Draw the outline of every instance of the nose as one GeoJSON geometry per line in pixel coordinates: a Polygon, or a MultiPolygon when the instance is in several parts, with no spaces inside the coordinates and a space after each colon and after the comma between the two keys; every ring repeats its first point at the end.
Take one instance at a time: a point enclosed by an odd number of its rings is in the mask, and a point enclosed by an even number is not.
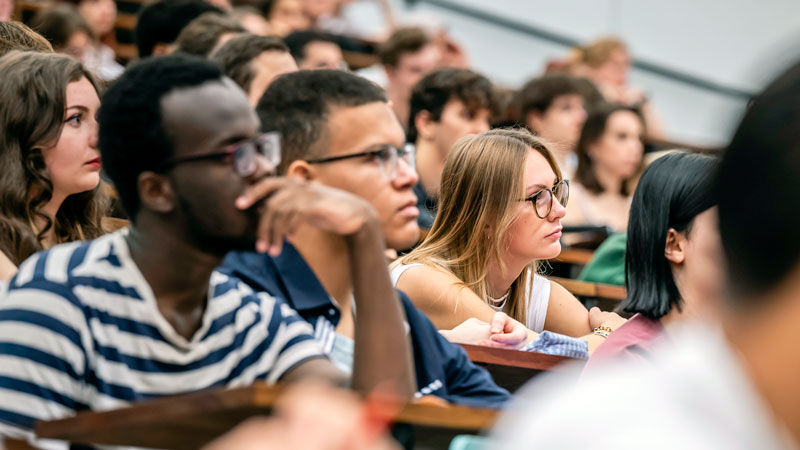
{"type": "Polygon", "coordinates": [[[393,186],[397,189],[401,189],[410,188],[416,185],[418,181],[418,175],[415,168],[408,162],[405,159],[399,158],[398,163],[396,176],[392,182],[393,186]]]}
{"type": "Polygon", "coordinates": [[[93,149],[98,149],[98,134],[99,126],[96,120],[93,120],[93,125],[91,128],[88,143],[89,147],[93,149]]]}
{"type": "Polygon", "coordinates": [[[554,196],[552,200],[552,207],[549,215],[548,216],[548,221],[553,221],[557,219],[562,219],[566,214],[566,207],[560,203],[560,201],[554,196]]]}
{"type": "Polygon", "coordinates": [[[472,134],[478,134],[489,130],[490,126],[487,120],[477,120],[473,122],[471,133],[472,134]]]}

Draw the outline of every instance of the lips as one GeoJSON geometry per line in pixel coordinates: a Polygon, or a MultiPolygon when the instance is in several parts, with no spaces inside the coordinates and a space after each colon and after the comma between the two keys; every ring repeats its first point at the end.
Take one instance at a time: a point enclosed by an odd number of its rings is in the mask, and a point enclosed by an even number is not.
{"type": "Polygon", "coordinates": [[[559,227],[549,234],[545,236],[545,238],[558,237],[560,237],[563,228],[564,227],[560,226],[559,227]]]}
{"type": "Polygon", "coordinates": [[[417,207],[417,203],[415,199],[406,203],[397,210],[400,214],[408,217],[412,217],[416,218],[419,214],[419,210],[417,207]]]}
{"type": "Polygon", "coordinates": [[[96,157],[86,162],[85,165],[89,165],[90,166],[99,168],[102,165],[100,157],[96,157]]]}

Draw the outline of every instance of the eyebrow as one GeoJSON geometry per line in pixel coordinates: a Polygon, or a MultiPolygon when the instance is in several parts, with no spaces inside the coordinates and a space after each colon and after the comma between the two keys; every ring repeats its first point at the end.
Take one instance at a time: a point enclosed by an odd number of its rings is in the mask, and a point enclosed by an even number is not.
{"type": "Polygon", "coordinates": [[[541,190],[551,188],[559,181],[556,179],[554,179],[553,185],[549,186],[538,184],[531,185],[526,188],[526,192],[530,191],[533,188],[537,188],[537,190],[541,190]]]}
{"type": "Polygon", "coordinates": [[[88,112],[89,110],[86,106],[80,105],[71,105],[66,108],[65,111],[67,111],[71,109],[78,109],[85,112],[88,112]]]}

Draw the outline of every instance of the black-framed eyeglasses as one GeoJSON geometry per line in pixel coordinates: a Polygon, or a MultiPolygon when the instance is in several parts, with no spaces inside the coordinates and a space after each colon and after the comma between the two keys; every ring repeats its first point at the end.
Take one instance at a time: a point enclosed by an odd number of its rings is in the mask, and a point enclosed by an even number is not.
{"type": "Polygon", "coordinates": [[[569,197],[569,181],[565,179],[558,182],[551,188],[546,188],[541,190],[524,199],[518,201],[528,201],[532,203],[536,215],[541,219],[548,217],[552,209],[553,200],[554,196],[562,206],[566,207],[569,197]]]}
{"type": "Polygon", "coordinates": [[[392,181],[396,178],[398,169],[399,160],[403,160],[409,165],[412,170],[415,170],[415,161],[416,149],[414,145],[409,142],[398,148],[391,145],[384,145],[374,150],[358,153],[306,160],[310,164],[321,164],[361,157],[371,157],[378,161],[383,175],[387,180],[392,181]]]}
{"type": "Polygon", "coordinates": [[[183,163],[196,161],[220,159],[228,159],[237,174],[243,177],[251,176],[256,172],[258,165],[258,155],[263,156],[272,170],[280,163],[281,155],[280,134],[276,132],[268,132],[251,139],[245,140],[222,147],[220,151],[205,154],[176,157],[164,162],[158,170],[166,170],[183,163]]]}

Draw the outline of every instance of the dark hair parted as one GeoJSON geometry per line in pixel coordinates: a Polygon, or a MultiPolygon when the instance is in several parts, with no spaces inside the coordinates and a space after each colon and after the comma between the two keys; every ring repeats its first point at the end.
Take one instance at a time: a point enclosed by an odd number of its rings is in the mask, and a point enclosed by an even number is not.
{"type": "Polygon", "coordinates": [[[800,194],[800,64],[795,64],[770,83],[767,88],[753,100],[736,130],[727,150],[723,155],[717,185],[719,201],[719,223],[733,301],[741,301],[774,289],[796,270],[800,253],[800,240],[797,235],[800,228],[800,213],[796,204],[800,194]]]}
{"type": "Polygon", "coordinates": [[[667,234],[670,229],[686,234],[690,233],[695,217],[717,204],[713,184],[719,164],[718,158],[696,154],[674,153],[662,157],[655,161],[645,170],[634,193],[628,226],[625,261],[627,297],[621,305],[622,310],[631,313],[639,313],[655,321],[668,314],[674,305],[681,309],[682,299],[674,280],[670,263],[664,256],[667,234]]]}
{"type": "Polygon", "coordinates": [[[211,12],[224,15],[222,10],[202,0],[161,0],[148,4],[140,11],[137,19],[135,35],[139,58],[151,56],[156,45],[160,43],[165,44],[170,44],[176,41],[181,31],[194,19],[205,13],[211,12]]]}
{"type": "MultiPolygon", "coordinates": [[[[590,111],[584,124],[575,150],[578,158],[578,165],[575,173],[574,179],[590,192],[601,193],[605,190],[597,178],[593,164],[589,154],[589,147],[600,140],[605,132],[610,117],[617,112],[624,111],[630,112],[636,115],[640,121],[644,130],[645,122],[641,112],[636,108],[620,104],[605,103],[590,111]]],[[[621,184],[620,195],[626,196],[630,195],[630,180],[626,180],[621,184]]]]}
{"type": "Polygon", "coordinates": [[[464,69],[447,68],[436,70],[422,78],[415,86],[411,96],[407,140],[412,143],[416,141],[418,133],[415,124],[415,118],[421,111],[428,111],[434,121],[440,120],[445,104],[451,100],[459,100],[470,110],[474,111],[485,108],[492,109],[496,108],[493,88],[491,82],[484,76],[472,71],[464,69]]]}
{"type": "Polygon", "coordinates": [[[0,21],[0,57],[13,50],[28,51],[33,51],[45,53],[53,53],[52,45],[42,36],[23,23],[14,21],[6,22],[0,21]]]}
{"type": "Polygon", "coordinates": [[[282,158],[278,170],[278,174],[284,174],[289,165],[296,160],[306,159],[324,155],[324,147],[321,142],[328,132],[327,121],[332,108],[337,107],[355,107],[376,102],[387,102],[386,94],[379,86],[359,76],[339,70],[309,70],[285,74],[279,77],[269,86],[257,105],[256,111],[261,122],[262,131],[277,131],[281,133],[282,158]]]}
{"type": "Polygon", "coordinates": [[[48,8],[43,9],[36,14],[31,21],[31,27],[44,37],[56,49],[61,49],[67,46],[70,39],[75,33],[84,32],[89,36],[93,36],[91,29],[86,21],[80,14],[76,6],[65,3],[61,3],[48,8]]]}
{"type": "Polygon", "coordinates": [[[0,58],[0,140],[0,165],[3,173],[0,179],[0,249],[17,265],[35,252],[42,249],[42,241],[46,233],[53,227],[57,243],[94,238],[102,234],[101,221],[106,212],[108,201],[97,189],[68,196],[61,205],[54,219],[49,218],[42,210],[52,198],[53,186],[47,175],[42,149],[56,144],[62,132],[66,107],[66,91],[68,83],[87,78],[99,93],[99,84],[93,74],[72,58],[63,55],[14,51],[0,58]],[[34,231],[32,225],[42,220],[46,226],[34,231]]]}
{"type": "Polygon", "coordinates": [[[243,35],[234,37],[218,48],[211,54],[210,59],[220,65],[225,75],[230,78],[246,92],[249,92],[255,73],[252,66],[252,61],[266,51],[288,52],[287,46],[280,38],[268,36],[259,36],[248,34],[243,35]]]}
{"type": "Polygon", "coordinates": [[[378,55],[383,66],[396,66],[402,56],[408,53],[414,53],[429,45],[433,44],[432,40],[422,28],[416,27],[408,27],[395,30],[385,42],[381,44],[378,50],[378,55]]]}
{"type": "Polygon", "coordinates": [[[176,41],[177,51],[184,53],[198,56],[207,57],[216,46],[221,37],[225,34],[232,33],[244,33],[246,30],[241,26],[239,22],[229,16],[211,12],[202,14],[187,25],[179,34],[176,41]]]}
{"type": "Polygon", "coordinates": [[[336,41],[328,34],[317,30],[310,29],[304,30],[295,31],[283,38],[292,56],[299,64],[306,56],[306,48],[310,43],[317,42],[322,42],[331,43],[338,45],[336,41]]]}
{"type": "Polygon", "coordinates": [[[123,207],[134,223],[140,204],[138,189],[138,177],[142,172],[156,170],[173,155],[174,149],[168,131],[164,129],[161,108],[162,97],[176,89],[196,87],[206,82],[223,79],[223,74],[217,65],[201,58],[185,55],[173,55],[145,59],[127,70],[108,90],[104,96],[98,115],[99,131],[99,145],[105,170],[113,182],[123,207]]]}
{"type": "Polygon", "coordinates": [[[552,74],[535,78],[527,82],[520,90],[518,94],[518,100],[520,116],[521,120],[525,121],[529,113],[533,112],[544,114],[550,107],[556,98],[565,95],[583,95],[586,86],[581,82],[579,78],[568,75],[558,74],[552,74]]]}

